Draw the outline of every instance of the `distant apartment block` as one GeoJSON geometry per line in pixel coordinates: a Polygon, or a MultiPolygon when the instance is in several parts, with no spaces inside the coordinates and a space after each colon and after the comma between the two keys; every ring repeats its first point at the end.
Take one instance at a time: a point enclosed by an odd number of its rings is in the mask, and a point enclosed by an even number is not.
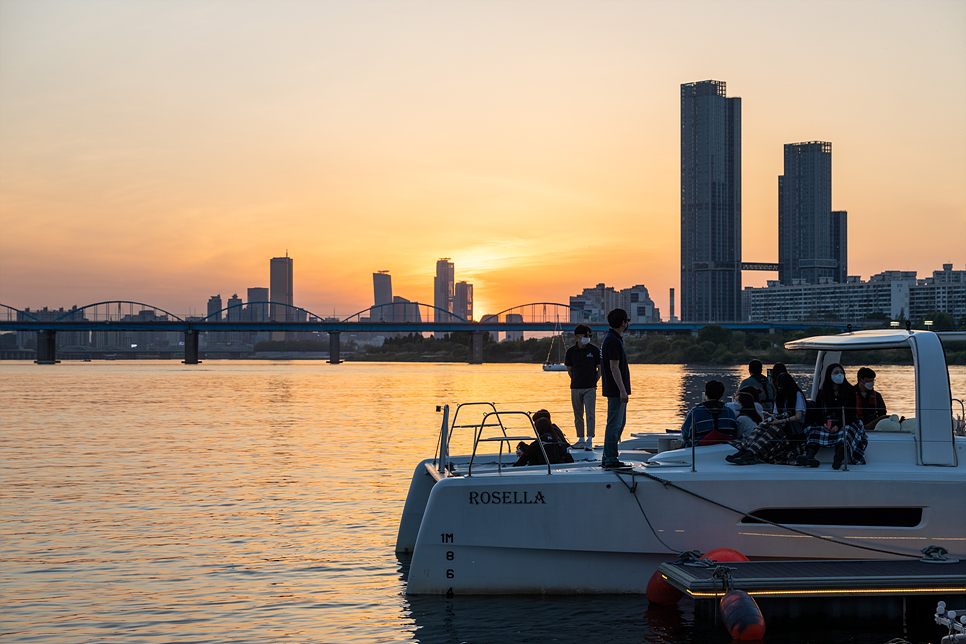
{"type": "MultiPolygon", "coordinates": [[[[500,323],[499,315],[493,314],[486,314],[488,315],[483,315],[480,321],[481,324],[490,323],[500,323]]],[[[491,339],[495,342],[499,342],[499,331],[489,331],[491,339]]]]}
{"type": "Polygon", "coordinates": [[[454,314],[468,321],[473,320],[473,284],[463,281],[455,283],[454,292],[454,297],[452,311],[454,314]]]}
{"type": "Polygon", "coordinates": [[[681,320],[688,322],[727,322],[741,318],[741,98],[726,98],[726,82],[709,80],[681,85],[681,275],[680,300],[681,320]]]}
{"type": "MultiPolygon", "coordinates": [[[[524,318],[522,314],[510,313],[505,315],[505,323],[524,323],[524,318]]],[[[505,332],[506,336],[506,340],[524,340],[524,331],[510,330],[505,332]]]]}
{"type": "Polygon", "coordinates": [[[421,315],[419,309],[419,305],[405,298],[398,296],[393,296],[392,321],[399,322],[421,322],[421,315]]]}
{"type": "Polygon", "coordinates": [[[932,311],[943,311],[958,320],[966,315],[966,270],[953,270],[952,264],[943,264],[943,271],[934,271],[931,278],[918,279],[916,271],[884,271],[863,282],[856,276],[849,276],[844,283],[837,283],[825,276],[818,284],[807,283],[804,279],[795,279],[793,284],[785,285],[777,281],[769,281],[766,288],[746,288],[744,293],[746,299],[749,322],[787,322],[831,320],[856,321],[873,318],[919,320],[932,311]]]}
{"type": "Polygon", "coordinates": [[[220,322],[222,318],[221,312],[223,308],[221,294],[210,297],[207,303],[207,313],[206,320],[213,322],[220,322]]]}
{"type": "Polygon", "coordinates": [[[244,314],[243,319],[247,321],[260,322],[269,320],[269,307],[270,297],[268,288],[260,287],[247,288],[247,303],[244,314]]]}
{"type": "Polygon", "coordinates": [[[450,318],[444,312],[452,312],[455,285],[454,280],[455,274],[454,269],[454,265],[449,258],[440,258],[436,264],[436,275],[434,279],[434,305],[436,308],[434,321],[439,322],[447,322],[450,318]]]}
{"type": "Polygon", "coordinates": [[[802,280],[810,285],[829,281],[845,283],[847,276],[847,211],[832,211],[831,143],[818,141],[789,144],[784,145],[784,174],[779,177],[779,281],[786,286],[802,280]]]}
{"type": "Polygon", "coordinates": [[[660,311],[654,305],[645,286],[639,285],[618,291],[601,283],[594,287],[584,289],[580,295],[570,297],[569,302],[571,309],[569,321],[574,324],[598,319],[605,320],[608,313],[615,308],[622,308],[628,313],[632,323],[660,323],[660,311]]]}

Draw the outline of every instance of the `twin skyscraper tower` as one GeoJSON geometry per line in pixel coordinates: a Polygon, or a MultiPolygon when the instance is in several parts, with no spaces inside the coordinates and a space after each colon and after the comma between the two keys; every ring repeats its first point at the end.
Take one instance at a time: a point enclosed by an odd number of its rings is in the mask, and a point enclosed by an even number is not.
{"type": "Polygon", "coordinates": [[[779,264],[748,263],[742,262],[741,217],[741,98],[726,96],[726,82],[709,80],[681,85],[681,320],[687,322],[731,322],[745,319],[741,306],[742,270],[778,270],[781,284],[844,282],[847,274],[847,212],[831,210],[831,144],[827,142],[794,143],[784,145],[784,175],[779,177],[778,194],[779,264]]]}

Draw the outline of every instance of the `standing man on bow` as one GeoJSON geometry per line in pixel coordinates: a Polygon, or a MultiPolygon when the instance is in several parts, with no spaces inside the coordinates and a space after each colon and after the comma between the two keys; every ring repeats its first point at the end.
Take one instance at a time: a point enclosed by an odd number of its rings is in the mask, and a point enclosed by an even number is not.
{"type": "Polygon", "coordinates": [[[628,364],[623,342],[623,335],[629,326],[630,318],[623,309],[618,308],[611,311],[607,317],[610,328],[603,340],[601,347],[602,394],[607,398],[607,414],[602,464],[604,469],[616,469],[629,466],[619,461],[618,445],[626,422],[626,408],[631,390],[628,364]]]}
{"type": "Polygon", "coordinates": [[[593,450],[593,440],[595,436],[595,415],[597,382],[600,378],[600,368],[601,354],[600,349],[591,343],[592,331],[588,325],[580,324],[573,330],[577,341],[567,351],[564,362],[571,378],[571,395],[577,441],[572,448],[577,449],[593,450]],[[584,414],[586,410],[586,443],[584,436],[584,414]]]}

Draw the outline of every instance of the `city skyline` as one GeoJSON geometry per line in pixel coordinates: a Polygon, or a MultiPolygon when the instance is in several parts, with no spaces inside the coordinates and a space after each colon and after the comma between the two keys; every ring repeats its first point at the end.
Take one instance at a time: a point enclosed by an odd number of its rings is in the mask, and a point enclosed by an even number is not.
{"type": "MultiPolygon", "coordinates": [[[[719,78],[742,100],[741,247],[744,261],[778,262],[777,176],[783,175],[783,146],[794,141],[833,141],[835,148],[833,211],[849,211],[848,273],[865,277],[891,269],[929,274],[941,264],[966,265],[965,127],[960,108],[966,97],[966,7],[955,2],[599,3],[492,5],[402,3],[371,10],[348,2],[232,5],[203,0],[188,5],[139,1],[124,3],[0,2],[0,302],[20,308],[81,305],[109,299],[138,299],[173,311],[202,310],[213,292],[226,296],[266,283],[264,260],[288,252],[299,259],[296,304],[320,315],[355,313],[370,306],[373,271],[390,269],[395,289],[414,301],[432,303],[431,263],[444,255],[459,265],[459,279],[472,283],[475,317],[537,299],[563,302],[589,284],[646,284],[656,307],[667,312],[670,287],[684,306],[680,264],[680,85],[719,78]],[[788,23],[813,36],[810,47],[788,47],[788,23]]],[[[741,286],[762,286],[777,273],[744,274],[741,286]]]]}

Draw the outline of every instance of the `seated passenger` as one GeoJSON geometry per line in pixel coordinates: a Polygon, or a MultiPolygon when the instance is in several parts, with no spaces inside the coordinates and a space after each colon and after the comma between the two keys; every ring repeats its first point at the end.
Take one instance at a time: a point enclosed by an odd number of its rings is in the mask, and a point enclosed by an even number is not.
{"type": "MultiPolygon", "coordinates": [[[[740,388],[736,394],[733,402],[728,404],[737,417],[739,415],[740,405],[737,401],[737,393],[747,393],[752,397],[755,409],[758,414],[763,416],[765,413],[765,407],[760,403],[759,395],[761,390],[758,387],[746,387],[740,388]]],[[[774,404],[772,403],[768,408],[769,413],[773,410],[774,404]]]]}
{"type": "Polygon", "coordinates": [[[544,458],[544,451],[550,464],[567,463],[574,462],[573,458],[567,451],[568,444],[561,431],[551,423],[549,413],[544,410],[534,413],[534,423],[540,439],[521,449],[522,443],[518,444],[517,451],[519,458],[513,466],[542,465],[548,463],[544,458]],[[541,441],[543,445],[543,451],[540,445],[541,441]]]}
{"type": "Polygon", "coordinates": [[[762,375],[762,363],[756,359],[750,362],[748,367],[750,376],[739,383],[739,390],[752,387],[758,390],[759,394],[759,401],[770,409],[773,406],[776,394],[776,388],[773,382],[769,380],[766,376],[762,375]]]}
{"type": "Polygon", "coordinates": [[[733,411],[722,403],[720,399],[724,393],[724,384],[716,379],[706,382],[705,393],[705,400],[689,412],[682,426],[682,438],[685,447],[690,446],[692,433],[696,437],[698,446],[726,442],[735,438],[737,431],[737,420],[733,411]]]}
{"type": "Polygon", "coordinates": [[[798,464],[817,468],[819,463],[815,458],[820,446],[835,446],[833,469],[839,469],[848,454],[849,464],[865,464],[864,452],[869,442],[862,424],[857,418],[855,404],[857,394],[854,387],[845,380],[845,371],[842,365],[835,363],[827,367],[825,376],[816,401],[821,411],[821,422],[806,428],[806,444],[805,453],[798,458],[798,464]]]}
{"type": "Polygon", "coordinates": [[[560,428],[554,423],[552,423],[550,413],[545,409],[541,409],[533,413],[532,418],[535,425],[539,419],[544,418],[550,423],[550,432],[552,433],[554,440],[558,442],[565,450],[570,448],[571,446],[560,428]]]}
{"type": "Polygon", "coordinates": [[[738,451],[734,454],[727,456],[725,460],[738,465],[750,465],[759,462],[777,464],[796,464],[796,456],[800,453],[801,439],[803,433],[802,424],[806,411],[805,397],[783,365],[779,362],[772,374],[778,373],[776,380],[776,400],[771,414],[766,414],[765,419],[750,433],[737,443],[738,451]]]}
{"type": "Polygon", "coordinates": [[[857,372],[856,393],[856,415],[862,422],[867,431],[873,430],[878,423],[889,416],[883,399],[879,393],[874,390],[874,385],[876,374],[871,368],[863,367],[857,372]]]}
{"type": "MultiPolygon", "coordinates": [[[[742,438],[750,434],[763,420],[760,409],[760,405],[756,404],[752,393],[748,391],[739,391],[735,396],[735,402],[731,409],[736,412],[737,428],[736,438],[742,438]]],[[[752,388],[757,393],[757,389],[752,388]]]]}

